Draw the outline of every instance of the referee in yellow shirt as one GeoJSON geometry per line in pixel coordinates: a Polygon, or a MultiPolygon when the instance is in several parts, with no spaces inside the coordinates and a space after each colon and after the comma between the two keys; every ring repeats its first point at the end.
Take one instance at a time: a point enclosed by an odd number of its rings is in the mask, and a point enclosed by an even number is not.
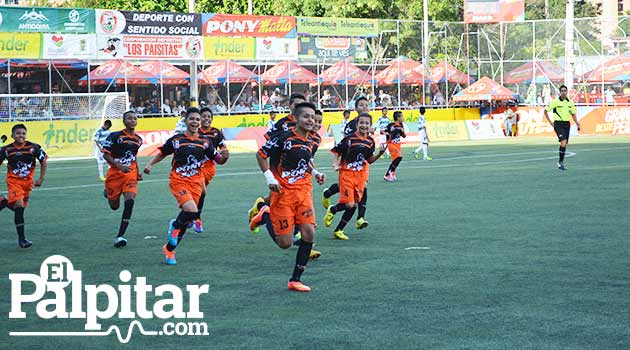
{"type": "Polygon", "coordinates": [[[580,126],[575,113],[577,112],[574,102],[567,97],[568,90],[566,86],[562,85],[560,88],[560,96],[552,101],[546,108],[544,111],[544,115],[548,122],[552,125],[560,143],[559,154],[558,169],[563,170],[567,170],[564,165],[564,158],[569,138],[570,130],[570,119],[571,117],[577,126],[579,132],[580,126]],[[554,121],[552,122],[548,114],[552,112],[554,121]]]}

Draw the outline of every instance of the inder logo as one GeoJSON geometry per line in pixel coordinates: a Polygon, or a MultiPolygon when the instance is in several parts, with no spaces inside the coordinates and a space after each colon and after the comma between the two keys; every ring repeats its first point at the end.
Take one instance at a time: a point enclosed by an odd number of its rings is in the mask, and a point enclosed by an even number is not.
{"type": "Polygon", "coordinates": [[[113,286],[107,284],[97,285],[82,285],[82,271],[74,269],[70,259],[60,255],[53,255],[44,260],[40,268],[40,275],[15,273],[9,274],[11,285],[11,308],[9,319],[24,319],[37,317],[43,319],[85,319],[84,331],[74,330],[60,332],[32,331],[9,332],[10,336],[44,337],[49,336],[107,336],[114,332],[121,343],[128,343],[136,326],[140,334],[147,336],[209,336],[207,322],[185,322],[180,320],[203,319],[203,313],[199,311],[199,299],[202,294],[208,294],[209,285],[187,285],[185,291],[174,285],[169,284],[154,286],[147,284],[146,277],[136,277],[133,284],[128,283],[133,279],[131,273],[125,269],[118,274],[121,284],[113,286]],[[132,320],[125,334],[116,324],[103,329],[100,321],[112,318],[132,320]],[[154,318],[174,321],[164,322],[160,330],[145,330],[140,320],[154,318]],[[27,304],[35,305],[36,315],[26,313],[22,308],[27,304]],[[147,304],[147,297],[155,301],[151,308],[147,304]],[[188,309],[184,310],[185,298],[188,299],[188,309]],[[24,294],[25,289],[33,292],[24,294]]]}

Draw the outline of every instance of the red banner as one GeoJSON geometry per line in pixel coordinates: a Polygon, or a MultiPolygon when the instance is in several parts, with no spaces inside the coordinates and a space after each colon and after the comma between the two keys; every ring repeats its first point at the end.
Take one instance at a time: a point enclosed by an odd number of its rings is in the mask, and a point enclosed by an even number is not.
{"type": "Polygon", "coordinates": [[[240,15],[218,14],[203,14],[202,19],[202,30],[204,36],[220,36],[243,37],[265,37],[296,38],[296,21],[295,17],[285,16],[258,16],[240,15]]]}

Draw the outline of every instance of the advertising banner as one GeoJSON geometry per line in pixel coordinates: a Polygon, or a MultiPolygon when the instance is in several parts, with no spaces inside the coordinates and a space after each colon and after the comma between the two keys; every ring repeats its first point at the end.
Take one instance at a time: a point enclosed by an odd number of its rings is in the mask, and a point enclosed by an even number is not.
{"type": "Polygon", "coordinates": [[[443,121],[428,121],[427,124],[427,128],[429,139],[432,141],[463,141],[469,139],[468,133],[465,121],[451,121],[447,122],[443,121]]]}
{"type": "Polygon", "coordinates": [[[304,36],[299,38],[299,58],[307,60],[311,59],[330,60],[344,60],[349,57],[356,59],[367,59],[367,48],[365,39],[357,37],[314,37],[304,36]]]}
{"type": "Polygon", "coordinates": [[[89,59],[96,56],[96,34],[63,34],[43,34],[43,47],[42,58],[47,59],[89,59]]]}
{"type": "Polygon", "coordinates": [[[524,0],[464,0],[464,23],[494,23],[503,22],[524,21],[524,0]]]}
{"type": "Polygon", "coordinates": [[[465,121],[469,136],[469,140],[481,140],[503,138],[505,137],[502,127],[501,122],[498,120],[487,119],[489,120],[467,120],[465,121]]]}
{"type": "Polygon", "coordinates": [[[285,16],[258,16],[240,15],[218,14],[202,14],[202,30],[204,36],[250,37],[265,37],[292,38],[296,38],[296,21],[295,17],[285,16]]]}
{"type": "Polygon", "coordinates": [[[109,59],[113,58],[126,59],[154,59],[158,58],[169,59],[203,59],[203,44],[201,37],[189,36],[155,36],[133,35],[97,35],[97,47],[96,56],[100,59],[109,59]]]}
{"type": "Polygon", "coordinates": [[[337,36],[341,35],[346,36],[371,37],[377,37],[379,34],[379,20],[369,19],[335,18],[303,17],[297,17],[297,31],[299,35],[312,36],[337,36]]]}
{"type": "Polygon", "coordinates": [[[224,60],[228,59],[233,60],[254,60],[256,57],[256,38],[238,38],[216,37],[203,37],[204,45],[204,55],[206,60],[224,60]]]}
{"type": "Polygon", "coordinates": [[[580,134],[595,134],[618,135],[630,135],[630,107],[626,106],[621,107],[578,107],[578,114],[581,127],[580,134]]]}
{"type": "Polygon", "coordinates": [[[0,33],[0,57],[5,58],[13,58],[36,59],[41,58],[41,49],[42,33],[0,33]]]}
{"type": "Polygon", "coordinates": [[[93,33],[95,29],[94,26],[95,21],[94,16],[94,10],[90,9],[55,8],[21,7],[0,7],[0,32],[38,32],[81,33],[93,33]]]}
{"type": "Polygon", "coordinates": [[[173,12],[139,12],[108,10],[99,10],[95,10],[96,28],[96,33],[103,34],[123,34],[146,35],[189,36],[199,36],[201,32],[201,14],[171,13],[173,12]]]}
{"type": "Polygon", "coordinates": [[[293,38],[256,38],[256,60],[298,60],[298,44],[297,39],[293,38]]]}

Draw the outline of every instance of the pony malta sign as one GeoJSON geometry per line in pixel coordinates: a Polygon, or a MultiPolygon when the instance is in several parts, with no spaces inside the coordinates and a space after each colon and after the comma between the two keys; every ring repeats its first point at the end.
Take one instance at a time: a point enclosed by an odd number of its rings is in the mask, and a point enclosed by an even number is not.
{"type": "Polygon", "coordinates": [[[296,38],[296,21],[295,17],[285,16],[258,16],[240,15],[218,14],[202,14],[202,31],[204,36],[253,37],[296,38]]]}

